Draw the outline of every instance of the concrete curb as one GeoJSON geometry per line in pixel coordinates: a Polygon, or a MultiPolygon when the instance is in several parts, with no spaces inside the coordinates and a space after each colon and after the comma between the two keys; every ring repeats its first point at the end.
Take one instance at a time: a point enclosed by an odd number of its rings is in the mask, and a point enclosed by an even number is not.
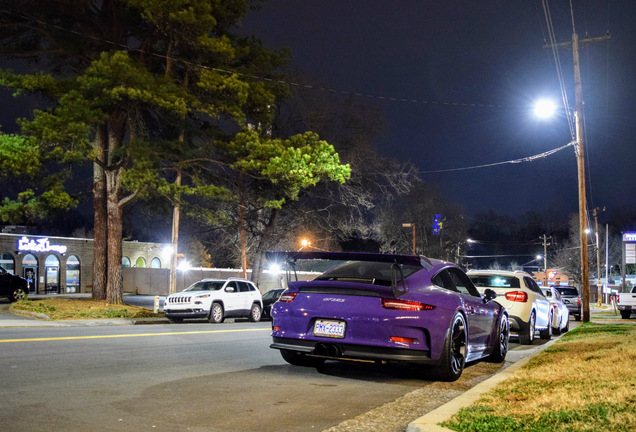
{"type": "Polygon", "coordinates": [[[534,348],[533,352],[484,381],[452,400],[410,423],[405,432],[453,432],[452,430],[438,425],[440,423],[450,419],[454,415],[462,408],[469,406],[480,398],[480,396],[490,390],[503,381],[511,377],[515,372],[528,363],[528,361],[560,339],[553,339],[548,342],[534,348]]]}

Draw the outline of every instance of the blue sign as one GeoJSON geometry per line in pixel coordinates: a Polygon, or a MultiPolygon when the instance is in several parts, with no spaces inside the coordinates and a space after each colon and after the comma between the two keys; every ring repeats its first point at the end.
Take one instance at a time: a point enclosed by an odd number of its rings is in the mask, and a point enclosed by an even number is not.
{"type": "Polygon", "coordinates": [[[433,225],[433,234],[436,235],[440,235],[443,228],[443,218],[441,214],[436,214],[434,218],[433,225]]]}

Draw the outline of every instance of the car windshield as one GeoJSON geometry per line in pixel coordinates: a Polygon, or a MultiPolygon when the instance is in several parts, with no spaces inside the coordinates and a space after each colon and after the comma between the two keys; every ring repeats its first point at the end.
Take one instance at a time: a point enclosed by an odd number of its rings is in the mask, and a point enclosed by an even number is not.
{"type": "Polygon", "coordinates": [[[506,288],[520,288],[520,283],[518,278],[514,276],[496,275],[468,275],[476,287],[506,288]]]}
{"type": "Polygon", "coordinates": [[[189,287],[183,291],[213,291],[220,290],[223,286],[225,282],[223,281],[200,281],[193,284],[189,287]]]}
{"type": "Polygon", "coordinates": [[[264,300],[275,299],[279,297],[282,290],[271,290],[262,295],[262,299],[264,300]]]}
{"type": "Polygon", "coordinates": [[[571,296],[578,296],[578,291],[575,289],[577,288],[557,288],[557,290],[562,294],[560,295],[571,296]]]}

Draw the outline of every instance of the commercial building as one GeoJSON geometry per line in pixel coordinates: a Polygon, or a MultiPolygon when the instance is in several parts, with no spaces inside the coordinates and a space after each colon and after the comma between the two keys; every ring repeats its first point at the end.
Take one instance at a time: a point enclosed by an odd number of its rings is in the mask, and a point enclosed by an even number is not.
{"type": "MultiPolygon", "coordinates": [[[[59,237],[4,232],[0,234],[0,265],[9,272],[26,278],[29,282],[29,291],[33,294],[58,293],[90,293],[92,289],[92,276],[94,239],[59,237]]],[[[124,241],[122,245],[122,267],[155,268],[169,268],[170,244],[124,241]]],[[[19,227],[9,227],[3,228],[3,231],[20,231],[19,227]]]]}

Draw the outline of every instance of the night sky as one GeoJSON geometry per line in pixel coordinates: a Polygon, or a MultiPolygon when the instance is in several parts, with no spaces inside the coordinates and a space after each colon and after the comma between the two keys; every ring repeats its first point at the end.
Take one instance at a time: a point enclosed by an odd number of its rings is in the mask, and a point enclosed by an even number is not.
{"type": "MultiPolygon", "coordinates": [[[[511,215],[550,209],[571,213],[578,212],[577,164],[573,146],[535,162],[439,173],[431,171],[477,166],[528,157],[560,147],[571,141],[552,50],[543,47],[549,38],[542,3],[538,0],[517,1],[331,0],[266,0],[260,10],[249,12],[239,33],[259,37],[267,48],[291,48],[292,64],[318,80],[299,84],[314,85],[328,83],[335,91],[334,98],[360,92],[363,102],[378,107],[387,119],[388,133],[376,141],[380,151],[401,161],[412,161],[422,172],[423,179],[440,187],[448,200],[462,205],[468,215],[490,210],[511,215]],[[538,98],[550,98],[561,107],[556,117],[540,121],[531,110],[538,98]]],[[[636,154],[634,150],[636,95],[634,65],[636,56],[636,2],[630,0],[614,1],[573,1],[574,25],[580,39],[604,36],[609,29],[611,40],[581,45],[581,68],[585,119],[585,151],[587,166],[588,208],[607,206],[608,210],[634,207],[633,191],[636,184],[636,154]]],[[[568,0],[551,1],[550,10],[556,42],[571,42],[573,29],[568,0]]],[[[569,107],[575,107],[574,76],[571,48],[558,50],[569,107]]]]}

